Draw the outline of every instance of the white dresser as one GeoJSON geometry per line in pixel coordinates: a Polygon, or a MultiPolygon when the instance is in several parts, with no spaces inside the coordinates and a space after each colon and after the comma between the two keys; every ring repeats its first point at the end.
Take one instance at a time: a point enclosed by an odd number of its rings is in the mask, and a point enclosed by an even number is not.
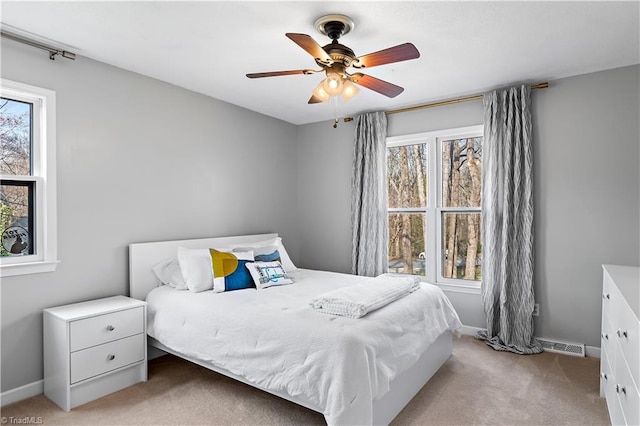
{"type": "Polygon", "coordinates": [[[85,403],[139,382],[147,380],[146,325],[146,303],[122,295],[43,310],[44,342],[44,394],[66,411],[85,403]]]}
{"type": "Polygon", "coordinates": [[[606,399],[611,421],[613,425],[640,425],[640,382],[639,378],[640,362],[640,340],[639,336],[640,328],[639,314],[640,296],[640,268],[636,267],[609,265],[603,265],[602,326],[602,335],[600,395],[606,399]]]}

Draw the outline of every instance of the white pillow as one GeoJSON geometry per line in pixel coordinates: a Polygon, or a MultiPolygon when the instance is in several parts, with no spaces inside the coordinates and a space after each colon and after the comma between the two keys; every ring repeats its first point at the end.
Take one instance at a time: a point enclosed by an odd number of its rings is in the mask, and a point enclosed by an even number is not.
{"type": "Polygon", "coordinates": [[[249,248],[246,246],[251,246],[255,250],[260,247],[271,246],[276,246],[280,255],[281,262],[286,272],[290,272],[294,271],[298,269],[293,263],[290,258],[282,242],[282,237],[276,237],[270,239],[252,243],[241,246],[244,248],[249,248]]]}
{"type": "Polygon", "coordinates": [[[281,262],[256,262],[252,263],[247,263],[246,267],[249,271],[257,289],[262,289],[275,286],[293,283],[280,263],[281,262]]]}
{"type": "Polygon", "coordinates": [[[183,247],[178,247],[178,259],[181,272],[187,287],[192,292],[201,292],[213,289],[213,273],[210,253],[209,249],[190,249],[183,247]]]}
{"type": "Polygon", "coordinates": [[[179,290],[185,290],[188,288],[182,275],[179,263],[177,258],[170,258],[154,266],[152,270],[161,283],[165,285],[170,286],[179,290]]]}

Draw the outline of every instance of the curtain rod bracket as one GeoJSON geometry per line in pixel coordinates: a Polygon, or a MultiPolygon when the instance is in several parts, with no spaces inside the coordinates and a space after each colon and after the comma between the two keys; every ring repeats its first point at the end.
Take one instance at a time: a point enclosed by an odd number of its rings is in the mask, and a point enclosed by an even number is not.
{"type": "Polygon", "coordinates": [[[63,50],[58,49],[35,41],[30,40],[14,34],[5,32],[6,31],[0,31],[0,37],[6,38],[11,40],[31,46],[37,48],[48,51],[50,60],[55,60],[56,55],[59,55],[63,57],[71,60],[75,60],[76,56],[74,53],[63,50]]]}

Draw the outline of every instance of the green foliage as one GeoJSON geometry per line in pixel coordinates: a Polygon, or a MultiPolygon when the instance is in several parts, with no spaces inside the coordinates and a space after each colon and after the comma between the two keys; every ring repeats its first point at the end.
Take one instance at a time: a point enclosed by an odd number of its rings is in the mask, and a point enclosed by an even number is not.
{"type": "MultiPolygon", "coordinates": [[[[0,206],[0,236],[11,224],[11,219],[13,216],[13,212],[12,208],[8,205],[6,203],[2,202],[0,206]]],[[[9,253],[4,247],[0,245],[0,256],[4,257],[9,255],[9,253]]]]}

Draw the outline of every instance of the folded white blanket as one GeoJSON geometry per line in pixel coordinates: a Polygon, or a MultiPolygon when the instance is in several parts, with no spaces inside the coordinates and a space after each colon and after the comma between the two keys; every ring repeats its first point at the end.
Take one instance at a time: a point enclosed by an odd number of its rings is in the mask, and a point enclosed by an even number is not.
{"type": "Polygon", "coordinates": [[[368,282],[354,285],[327,292],[311,300],[309,305],[314,309],[323,313],[357,319],[367,314],[409,294],[420,288],[420,279],[416,277],[401,277],[383,274],[368,282]]]}

